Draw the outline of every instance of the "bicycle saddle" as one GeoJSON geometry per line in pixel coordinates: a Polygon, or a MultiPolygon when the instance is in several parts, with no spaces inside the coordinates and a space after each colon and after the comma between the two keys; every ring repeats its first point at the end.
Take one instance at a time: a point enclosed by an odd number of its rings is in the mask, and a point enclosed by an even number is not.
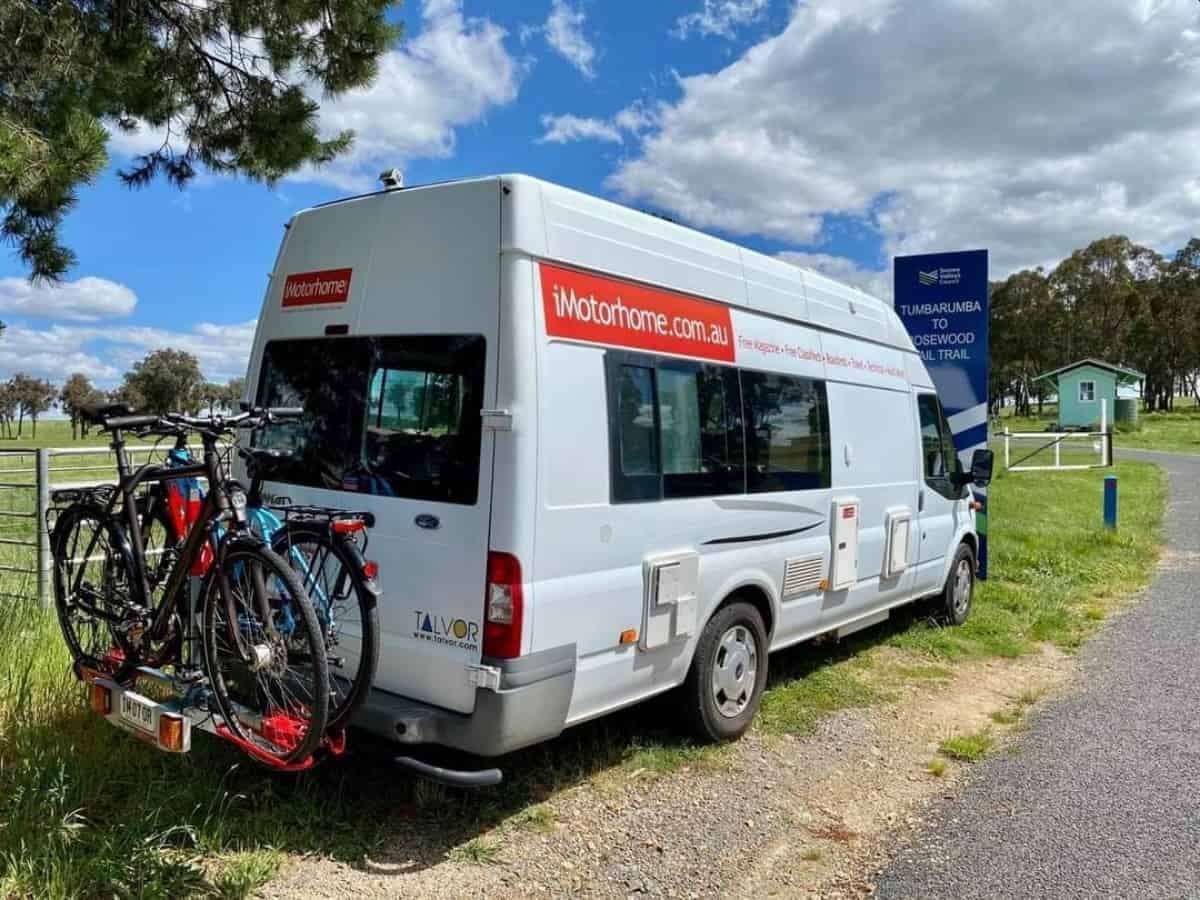
{"type": "Polygon", "coordinates": [[[126,403],[122,402],[90,404],[80,408],[79,415],[85,422],[91,425],[103,425],[108,418],[136,415],[135,411],[126,403]]]}

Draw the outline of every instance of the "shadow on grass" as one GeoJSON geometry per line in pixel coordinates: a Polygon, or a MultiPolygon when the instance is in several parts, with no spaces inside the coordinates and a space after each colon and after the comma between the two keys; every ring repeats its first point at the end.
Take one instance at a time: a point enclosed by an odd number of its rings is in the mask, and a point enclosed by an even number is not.
{"type": "MultiPolygon", "coordinates": [[[[721,751],[696,745],[685,735],[675,691],[566,731],[559,738],[494,760],[482,761],[434,749],[422,757],[443,766],[499,765],[506,775],[501,787],[477,791],[458,790],[420,781],[391,762],[401,747],[355,732],[347,755],[299,776],[280,776],[262,770],[208,735],[197,735],[192,753],[185,757],[162,754],[101,723],[87,712],[82,691],[61,669],[51,685],[42,674],[37,697],[2,697],[25,708],[0,722],[0,893],[62,895],[98,890],[103,893],[243,895],[260,881],[222,880],[221,866],[199,865],[201,859],[280,851],[327,856],[381,875],[420,870],[443,861],[455,850],[500,826],[517,829],[532,807],[599,774],[659,773],[703,762],[721,751]]],[[[829,709],[860,705],[871,697],[830,694],[830,670],[910,626],[916,615],[903,611],[889,623],[835,644],[803,644],[773,655],[764,712],[784,710],[775,717],[763,715],[766,731],[805,732],[829,709]]]]}

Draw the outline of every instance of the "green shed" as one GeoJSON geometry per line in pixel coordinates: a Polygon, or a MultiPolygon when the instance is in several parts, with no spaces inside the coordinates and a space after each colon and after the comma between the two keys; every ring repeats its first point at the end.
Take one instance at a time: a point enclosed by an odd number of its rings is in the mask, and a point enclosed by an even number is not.
{"type": "Polygon", "coordinates": [[[1139,386],[1144,377],[1143,373],[1095,359],[1084,359],[1036,377],[1034,383],[1043,382],[1058,395],[1058,423],[1061,428],[1068,429],[1099,427],[1101,417],[1101,400],[1106,400],[1108,421],[1112,423],[1116,417],[1118,392],[1121,387],[1139,386]]]}

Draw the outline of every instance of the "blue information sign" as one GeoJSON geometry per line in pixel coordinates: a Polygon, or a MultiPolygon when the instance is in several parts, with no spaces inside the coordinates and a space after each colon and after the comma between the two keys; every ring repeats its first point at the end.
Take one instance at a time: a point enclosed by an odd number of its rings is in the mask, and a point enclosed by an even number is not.
{"type": "MultiPolygon", "coordinates": [[[[986,447],[990,355],[988,332],[988,254],[986,250],[965,251],[900,257],[894,259],[894,299],[896,312],[904,323],[933,380],[955,438],[956,449],[966,464],[975,448],[986,447]]],[[[980,576],[986,578],[986,492],[976,491],[978,499],[985,505],[979,518],[980,550],[980,576]]]]}

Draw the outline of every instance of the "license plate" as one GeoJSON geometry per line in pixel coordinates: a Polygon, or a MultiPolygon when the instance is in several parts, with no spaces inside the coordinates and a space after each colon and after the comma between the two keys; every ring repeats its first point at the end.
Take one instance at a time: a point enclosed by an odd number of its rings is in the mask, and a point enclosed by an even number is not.
{"type": "Polygon", "coordinates": [[[145,732],[154,733],[154,709],[157,704],[150,700],[133,693],[126,692],[121,694],[120,709],[120,716],[121,720],[145,732]]]}

